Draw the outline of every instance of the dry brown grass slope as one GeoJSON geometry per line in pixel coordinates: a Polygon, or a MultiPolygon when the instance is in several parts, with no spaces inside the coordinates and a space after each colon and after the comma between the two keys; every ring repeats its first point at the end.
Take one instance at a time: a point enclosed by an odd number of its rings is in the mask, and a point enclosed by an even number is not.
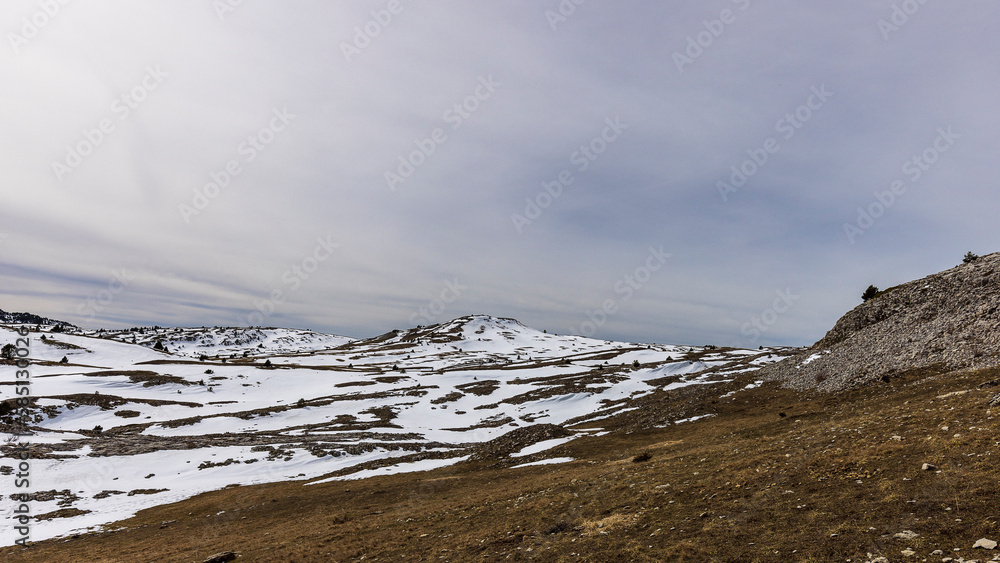
{"type": "Polygon", "coordinates": [[[903,374],[888,381],[837,394],[804,394],[770,384],[721,399],[707,387],[648,396],[643,408],[600,423],[615,432],[601,437],[581,438],[545,455],[577,458],[566,464],[509,469],[482,460],[429,472],[307,486],[299,482],[234,488],[204,494],[184,502],[148,510],[119,524],[128,529],[0,550],[3,561],[201,561],[217,551],[237,551],[240,561],[296,562],[335,561],[867,561],[869,553],[902,561],[901,551],[911,547],[922,560],[937,548],[971,559],[975,540],[1000,536],[1000,449],[997,413],[985,404],[995,392],[1000,370],[953,372],[925,369],[903,374]],[[659,428],[643,427],[642,413],[680,403],[716,414],[698,421],[659,428]],[[909,541],[892,537],[907,529],[918,535],[909,541]],[[645,451],[651,456],[647,462],[631,461],[645,451]],[[922,471],[923,463],[933,464],[938,470],[922,471]]]}

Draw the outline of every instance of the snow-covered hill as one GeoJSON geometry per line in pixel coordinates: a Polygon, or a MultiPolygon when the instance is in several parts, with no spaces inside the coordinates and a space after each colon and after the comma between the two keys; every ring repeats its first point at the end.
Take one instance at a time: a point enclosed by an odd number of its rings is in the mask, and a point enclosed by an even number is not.
{"type": "MultiPolygon", "coordinates": [[[[725,382],[739,374],[780,358],[773,350],[709,350],[684,346],[634,344],[541,333],[512,319],[472,316],[361,340],[283,329],[158,329],[30,334],[31,434],[20,441],[31,445],[33,541],[102,525],[127,517],[144,508],[177,501],[224,486],[301,479],[340,479],[426,469],[467,459],[475,447],[515,429],[543,423],[561,425],[580,436],[598,430],[574,428],[633,408],[629,401],[657,390],[725,382]],[[161,341],[168,352],[151,349],[161,341]]],[[[17,465],[11,438],[0,456],[0,472],[11,474],[17,465]]],[[[0,328],[0,344],[13,343],[17,335],[11,327],[0,328]]],[[[4,495],[0,510],[7,519],[13,517],[14,502],[4,495]]],[[[13,432],[16,412],[2,417],[2,431],[13,432]]],[[[13,396],[13,377],[1,385],[4,399],[13,396]]],[[[543,444],[523,453],[537,455],[546,449],[543,444]]]]}
{"type": "Polygon", "coordinates": [[[185,328],[138,327],[124,330],[78,330],[73,333],[100,338],[106,338],[165,351],[175,355],[196,358],[204,357],[213,359],[264,356],[279,354],[300,354],[335,348],[354,340],[347,337],[317,333],[312,331],[280,328],[247,328],[215,327],[185,328]]]}

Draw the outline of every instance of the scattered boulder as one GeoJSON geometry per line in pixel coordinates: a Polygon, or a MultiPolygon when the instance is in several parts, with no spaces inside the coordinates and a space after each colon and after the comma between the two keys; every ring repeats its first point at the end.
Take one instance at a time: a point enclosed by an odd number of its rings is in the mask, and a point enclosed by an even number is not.
{"type": "Polygon", "coordinates": [[[935,471],[939,468],[938,467],[932,464],[928,463],[923,463],[921,469],[924,471],[935,471]]]}
{"type": "Polygon", "coordinates": [[[237,557],[237,553],[230,551],[225,552],[221,552],[213,555],[206,559],[205,559],[203,563],[227,563],[236,559],[237,557]]]}
{"type": "Polygon", "coordinates": [[[914,539],[918,537],[918,534],[910,530],[904,530],[904,531],[894,534],[894,538],[901,539],[914,539]]]}
{"type": "Polygon", "coordinates": [[[992,550],[996,548],[998,544],[998,542],[984,538],[979,540],[974,544],[973,549],[981,548],[980,549],[992,550]]]}

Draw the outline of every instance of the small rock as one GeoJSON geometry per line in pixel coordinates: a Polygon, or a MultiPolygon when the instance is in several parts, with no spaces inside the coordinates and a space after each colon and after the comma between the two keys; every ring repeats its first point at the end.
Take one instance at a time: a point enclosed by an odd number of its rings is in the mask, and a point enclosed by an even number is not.
{"type": "Polygon", "coordinates": [[[922,467],[920,468],[924,471],[935,471],[939,468],[929,463],[923,463],[922,467]]]}
{"type": "Polygon", "coordinates": [[[996,548],[998,544],[996,541],[991,540],[983,538],[979,540],[975,543],[973,547],[974,549],[979,548],[988,550],[992,550],[996,548]]]}
{"type": "Polygon", "coordinates": [[[904,530],[904,531],[894,534],[893,538],[902,539],[914,539],[918,537],[918,534],[910,530],[904,530]]]}
{"type": "Polygon", "coordinates": [[[890,440],[895,441],[901,441],[904,439],[900,436],[898,435],[895,435],[891,436],[890,440]]]}
{"type": "Polygon", "coordinates": [[[905,549],[901,551],[901,554],[906,557],[911,557],[916,555],[916,551],[915,551],[911,549],[905,549]]]}
{"type": "Polygon", "coordinates": [[[940,556],[944,554],[944,553],[942,550],[938,549],[931,552],[931,555],[940,556]]]}
{"type": "Polygon", "coordinates": [[[225,552],[221,552],[213,555],[206,559],[203,563],[227,563],[236,559],[237,557],[237,553],[230,551],[225,552]]]}

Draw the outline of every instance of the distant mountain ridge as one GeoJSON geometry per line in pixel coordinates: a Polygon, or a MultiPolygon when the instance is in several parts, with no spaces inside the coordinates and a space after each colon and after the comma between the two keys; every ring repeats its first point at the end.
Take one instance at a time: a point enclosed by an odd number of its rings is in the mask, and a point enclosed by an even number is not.
{"type": "Polygon", "coordinates": [[[68,327],[75,327],[71,323],[47,318],[35,314],[23,312],[7,312],[0,309],[0,324],[29,324],[68,327]]]}
{"type": "Polygon", "coordinates": [[[887,289],[845,314],[825,336],[813,345],[782,361],[762,370],[761,376],[782,380],[794,387],[833,390],[855,387],[873,380],[920,368],[937,367],[950,370],[999,366],[1000,362],[1000,253],[993,253],[944,271],[887,289]]]}

